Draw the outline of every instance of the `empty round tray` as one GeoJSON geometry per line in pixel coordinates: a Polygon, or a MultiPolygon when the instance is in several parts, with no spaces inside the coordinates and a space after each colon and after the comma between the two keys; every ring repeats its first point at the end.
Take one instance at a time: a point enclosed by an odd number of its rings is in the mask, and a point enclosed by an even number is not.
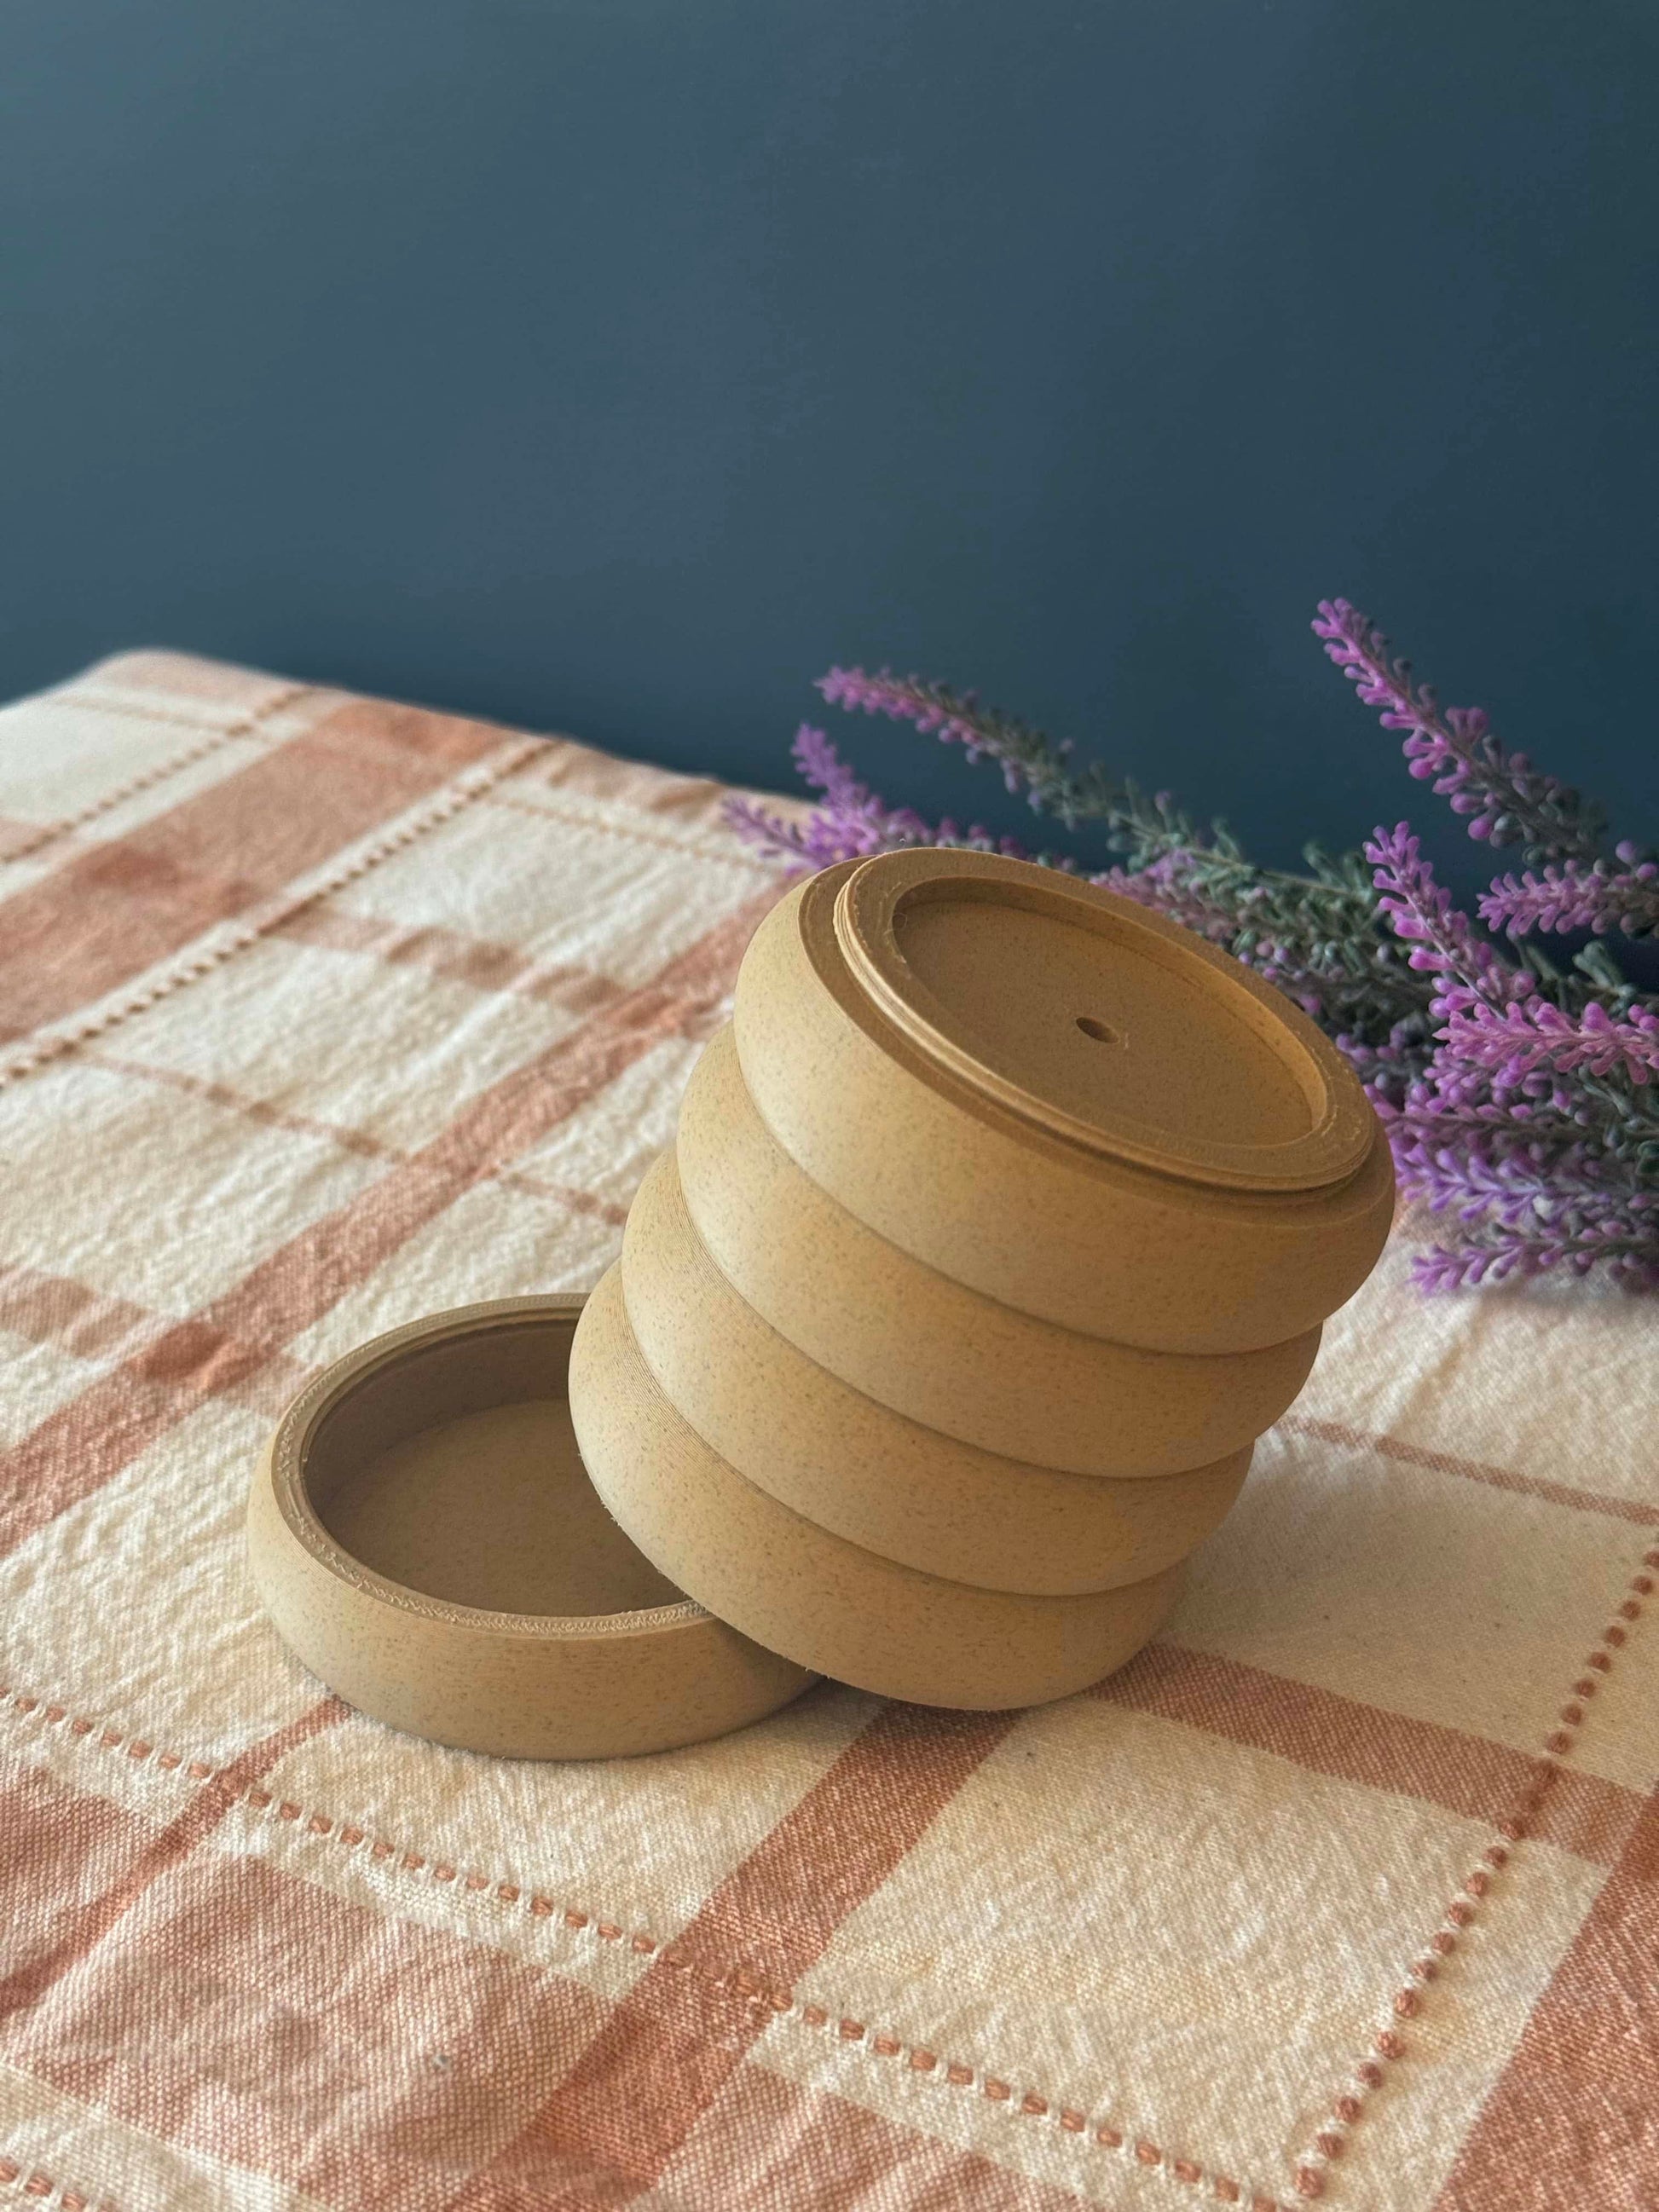
{"type": "Polygon", "coordinates": [[[634,1547],[595,1494],[576,1446],[566,1394],[570,1343],[585,1301],[577,1296],[495,1300],[428,1317],[368,1342],[323,1373],[287,1409],[262,1459],[249,1504],[249,1547],[254,1582],[279,1632],[298,1656],[346,1700],[373,1717],[423,1737],[481,1752],[531,1758],[598,1758],[671,1748],[714,1737],[778,1709],[812,1678],[687,1600],[634,1547]]]}

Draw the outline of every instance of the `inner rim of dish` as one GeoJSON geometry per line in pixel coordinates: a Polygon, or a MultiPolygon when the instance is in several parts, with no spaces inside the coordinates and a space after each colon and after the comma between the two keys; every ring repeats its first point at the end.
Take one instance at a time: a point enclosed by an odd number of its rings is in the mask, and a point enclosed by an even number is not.
{"type": "Polygon", "coordinates": [[[305,1442],[300,1479],[308,1508],[334,1545],[378,1577],[427,1597],[487,1613],[575,1620],[656,1612],[686,1602],[683,1595],[641,1554],[605,1510],[586,1475],[569,1419],[565,1380],[575,1316],[561,1312],[436,1334],[407,1343],[346,1382],[317,1417],[305,1442]]]}

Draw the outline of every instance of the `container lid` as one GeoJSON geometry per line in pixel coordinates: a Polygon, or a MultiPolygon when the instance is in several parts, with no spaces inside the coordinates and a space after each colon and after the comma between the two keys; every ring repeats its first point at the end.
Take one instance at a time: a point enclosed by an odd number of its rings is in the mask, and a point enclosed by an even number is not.
{"type": "Polygon", "coordinates": [[[840,963],[882,1024],[908,1047],[907,1061],[1066,1144],[1205,1185],[1266,1191],[1310,1191],[1344,1181],[1358,1170],[1374,1139],[1374,1122],[1356,1079],[1337,1050],[1289,1000],[1225,953],[1138,904],[1057,871],[991,854],[929,848],[874,856],[807,892],[800,923],[816,955],[840,963]]]}
{"type": "Polygon", "coordinates": [[[556,1295],[495,1301],[428,1316],[364,1344],[318,1377],[287,1409],[265,1453],[249,1504],[253,1579],[282,1635],[299,1656],[352,1705],[397,1727],[468,1749],[529,1757],[607,1757],[696,1742],[777,1709],[811,1680],[805,1671],[755,1645],[684,1596],[638,1551],[594,1492],[574,1439],[568,1400],[568,1356],[583,1297],[556,1295]]]}

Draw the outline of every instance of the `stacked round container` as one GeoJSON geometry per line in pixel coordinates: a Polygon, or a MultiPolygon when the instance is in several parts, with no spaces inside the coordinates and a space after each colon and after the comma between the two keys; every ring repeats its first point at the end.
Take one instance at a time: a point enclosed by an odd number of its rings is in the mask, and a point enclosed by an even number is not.
{"type": "Polygon", "coordinates": [[[1254,1440],[1294,1399],[1316,1355],[1321,1322],[1364,1280],[1388,1233],[1394,1182],[1384,1136],[1342,1057],[1283,996],[1217,950],[1131,902],[1055,872],[995,856],[928,848],[838,865],[799,885],[763,924],[741,967],[733,1015],[693,1071],[674,1148],[652,1169],[629,1213],[622,1258],[590,1298],[570,1358],[570,1408],[592,1482],[641,1552],[712,1613],[789,1660],[880,1693],[957,1707],[1013,1707],[1069,1693],[1122,1663],[1152,1635],[1174,1601],[1186,1554],[1218,1524],[1245,1479],[1254,1440]]]}

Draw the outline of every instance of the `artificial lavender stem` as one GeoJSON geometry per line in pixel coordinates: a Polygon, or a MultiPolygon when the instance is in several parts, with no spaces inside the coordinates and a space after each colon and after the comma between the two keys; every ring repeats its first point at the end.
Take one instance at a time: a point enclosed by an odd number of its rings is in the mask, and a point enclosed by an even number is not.
{"type": "Polygon", "coordinates": [[[1498,847],[1521,842],[1537,858],[1593,860],[1598,849],[1596,826],[1577,791],[1534,769],[1524,753],[1507,754],[1481,708],[1441,708],[1431,686],[1414,683],[1408,662],[1391,657],[1387,639],[1355,606],[1340,599],[1321,603],[1312,627],[1331,659],[1353,683],[1362,702],[1380,708],[1382,726],[1405,732],[1402,749],[1415,778],[1434,778],[1432,788],[1468,820],[1470,836],[1498,847]]]}
{"type": "Polygon", "coordinates": [[[1601,935],[1616,929],[1631,937],[1659,932],[1659,860],[1640,855],[1628,843],[1617,848],[1617,867],[1603,860],[1587,866],[1571,860],[1541,872],[1496,878],[1479,902],[1480,915],[1488,927],[1517,939],[1533,929],[1553,933],[1589,931],[1601,935]]]}

